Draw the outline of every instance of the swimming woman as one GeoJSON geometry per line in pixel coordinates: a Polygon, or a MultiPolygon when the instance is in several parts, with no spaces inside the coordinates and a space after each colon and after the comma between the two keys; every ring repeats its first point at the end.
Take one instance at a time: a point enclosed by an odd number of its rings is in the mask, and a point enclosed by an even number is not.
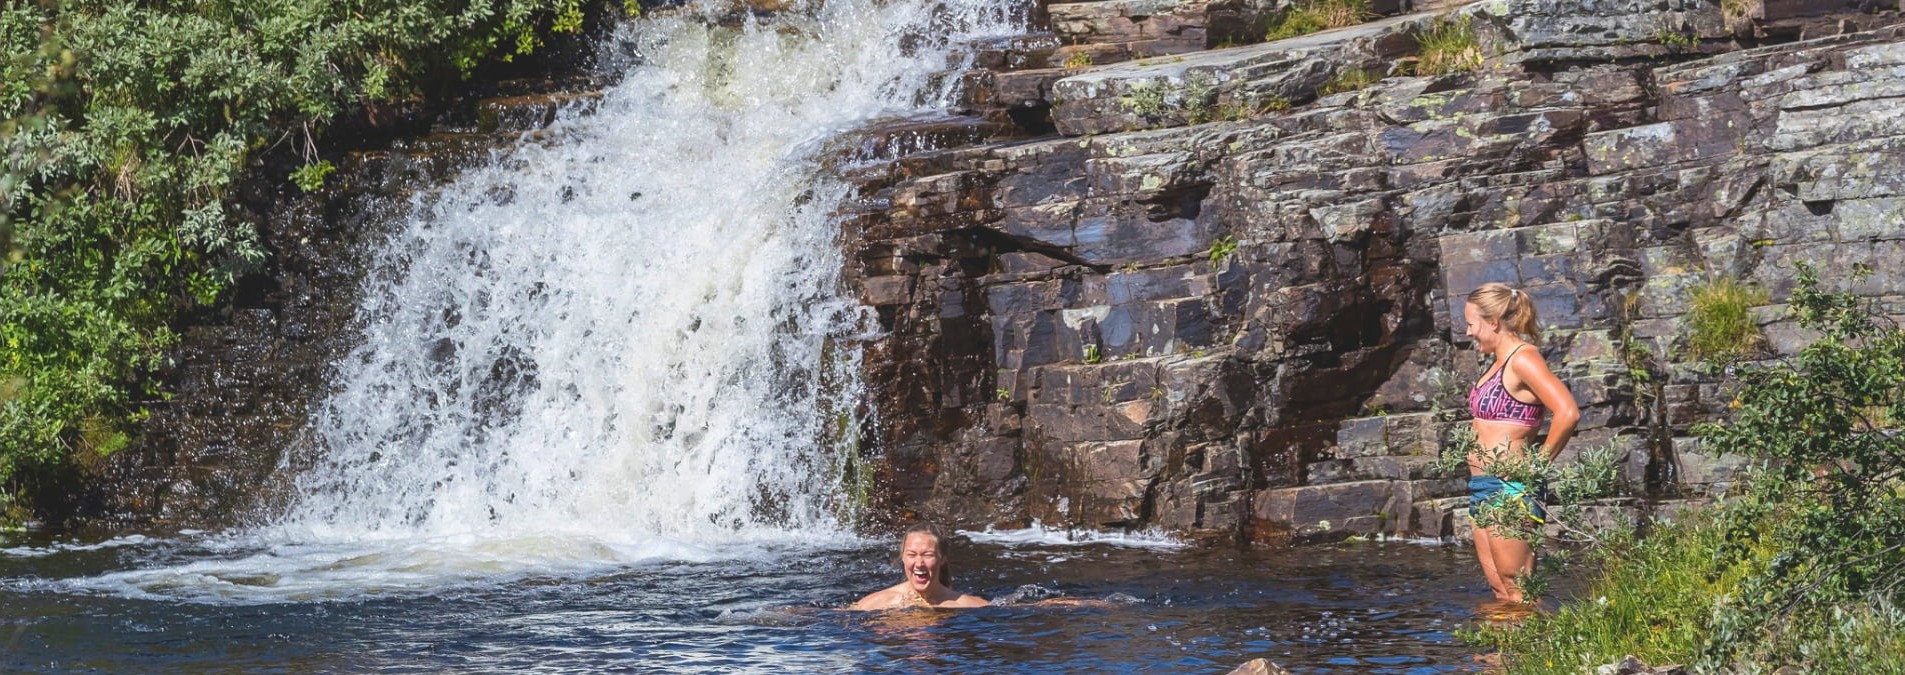
{"type": "MultiPolygon", "coordinates": [[[[1576,402],[1567,388],[1551,371],[1532,342],[1539,341],[1536,310],[1529,294],[1501,283],[1486,283],[1468,295],[1464,308],[1466,335],[1475,341],[1478,351],[1494,355],[1493,365],[1469,393],[1468,402],[1477,444],[1468,456],[1471,515],[1486,502],[1525,509],[1526,516],[1538,521],[1545,516],[1530,486],[1486,474],[1488,464],[1497,461],[1526,461],[1534,452],[1551,461],[1559,454],[1573,433],[1580,416],[1576,402]],[[1544,443],[1537,445],[1534,439],[1545,409],[1554,416],[1544,443]]],[[[1517,580],[1534,566],[1534,552],[1528,542],[1501,535],[1492,528],[1476,528],[1472,534],[1480,564],[1497,599],[1514,602],[1525,601],[1517,580]]]]}
{"type": "Polygon", "coordinates": [[[905,578],[895,586],[869,594],[850,607],[855,610],[878,610],[917,607],[940,608],[961,608],[986,606],[991,604],[984,598],[950,589],[951,575],[948,565],[948,535],[933,523],[920,523],[906,530],[902,536],[898,561],[905,578]]]}

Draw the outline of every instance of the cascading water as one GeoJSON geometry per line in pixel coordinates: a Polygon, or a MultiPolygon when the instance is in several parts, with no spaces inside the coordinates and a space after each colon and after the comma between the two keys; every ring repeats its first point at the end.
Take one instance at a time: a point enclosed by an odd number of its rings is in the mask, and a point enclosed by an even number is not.
{"type": "Polygon", "coordinates": [[[723,27],[718,6],[698,7],[627,26],[617,39],[630,65],[592,113],[573,113],[419,204],[376,263],[361,312],[365,341],[337,369],[339,388],[313,419],[314,456],[297,458],[297,498],[275,524],[245,536],[266,554],[109,575],[98,582],[143,593],[210,583],[227,599],[405,589],[462,579],[594,569],[642,560],[738,555],[730,548],[845,538],[838,521],[839,457],[822,442],[858,396],[853,337],[870,329],[862,309],[842,294],[835,214],[851,190],[830,172],[829,140],[869,120],[945,106],[960,42],[1021,31],[1020,12],[995,0],[832,0],[723,27]]]}
{"type": "Polygon", "coordinates": [[[505,160],[471,172],[414,216],[383,257],[362,315],[369,325],[366,342],[338,370],[344,388],[324,405],[313,426],[325,456],[299,479],[300,498],[280,527],[294,539],[325,540],[453,535],[652,535],[699,542],[833,526],[829,501],[838,480],[821,442],[833,415],[851,399],[853,375],[852,349],[828,349],[829,340],[867,331],[860,308],[840,294],[834,213],[848,189],[828,174],[824,140],[868,119],[944,102],[933,83],[949,64],[946,48],[964,34],[1002,30],[1008,16],[987,2],[942,3],[833,1],[762,24],[723,29],[693,12],[648,22],[631,37],[638,62],[592,113],[560,121],[552,143],[526,143],[505,160]]]}

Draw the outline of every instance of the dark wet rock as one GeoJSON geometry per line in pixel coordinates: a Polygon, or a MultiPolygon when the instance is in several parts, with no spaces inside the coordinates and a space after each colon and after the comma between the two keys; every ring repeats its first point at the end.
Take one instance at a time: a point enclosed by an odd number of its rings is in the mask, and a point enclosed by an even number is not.
{"type": "Polygon", "coordinates": [[[1474,18],[1483,43],[1509,63],[1602,62],[1641,58],[1662,58],[1708,50],[1725,50],[1723,45],[1711,44],[1731,37],[1719,3],[1702,0],[1614,0],[1584,3],[1577,0],[1482,0],[1458,12],[1474,18]]]}
{"type": "Polygon", "coordinates": [[[1197,51],[1208,47],[1206,33],[1206,10],[1208,3],[1202,0],[1101,0],[1093,2],[1068,2],[1047,4],[1046,15],[1055,35],[1065,44],[1089,44],[1101,47],[1092,51],[1069,52],[1091,54],[1095,63],[1110,63],[1121,59],[1197,51]]]}

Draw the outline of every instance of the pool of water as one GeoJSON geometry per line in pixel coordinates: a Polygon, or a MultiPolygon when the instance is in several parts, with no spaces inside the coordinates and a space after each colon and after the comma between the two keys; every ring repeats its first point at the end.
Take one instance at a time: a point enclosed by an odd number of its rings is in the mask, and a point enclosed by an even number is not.
{"type": "MultiPolygon", "coordinates": [[[[229,588],[284,588],[294,575],[266,564],[292,554],[199,536],[124,538],[88,545],[10,542],[0,556],[0,669],[9,672],[429,672],[541,671],[796,672],[1220,672],[1264,656],[1297,672],[1431,673],[1478,669],[1475,649],[1453,638],[1450,631],[1475,619],[1489,596],[1467,547],[1375,541],[1277,550],[1193,549],[1150,540],[1082,544],[1051,536],[980,537],[955,558],[956,586],[1008,604],[966,611],[862,613],[834,609],[898,580],[887,541],[840,542],[823,548],[761,545],[733,557],[626,562],[607,568],[488,574],[477,564],[465,578],[422,582],[391,574],[403,565],[375,567],[383,582],[308,592],[245,594],[229,588]]],[[[372,574],[341,560],[327,567],[337,574],[372,574]]]]}

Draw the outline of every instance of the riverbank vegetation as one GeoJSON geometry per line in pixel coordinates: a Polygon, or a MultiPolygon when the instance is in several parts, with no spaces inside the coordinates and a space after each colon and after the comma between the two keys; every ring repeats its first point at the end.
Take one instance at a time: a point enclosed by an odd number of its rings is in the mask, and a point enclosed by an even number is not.
{"type": "Polygon", "coordinates": [[[1905,672],[1905,433],[1905,330],[1869,300],[1823,290],[1815,273],[1802,268],[1791,303],[1798,325],[1820,336],[1788,360],[1737,366],[1732,420],[1700,429],[1705,452],[1744,456],[1759,463],[1750,476],[1705,512],[1659,527],[1646,538],[1610,537],[1592,551],[1602,570],[1594,582],[1557,612],[1537,615],[1518,625],[1480,630],[1473,639],[1501,650],[1509,673],[1576,673],[1632,654],[1651,664],[1686,664],[1701,672],[1770,672],[1787,665],[1814,673],[1905,672]]]}
{"type": "Polygon", "coordinates": [[[0,135],[7,159],[0,167],[0,512],[17,521],[39,484],[128,445],[134,425],[166,394],[154,379],[176,337],[170,326],[182,312],[214,305],[234,282],[266,261],[254,225],[234,215],[232,194],[264,155],[290,153],[300,188],[321,187],[327,165],[315,156],[327,128],[343,118],[373,116],[382,107],[415,99],[428,83],[466,77],[484,61],[531,53],[551,31],[579,31],[585,0],[315,0],[299,3],[46,0],[8,4],[0,13],[0,135]]]}

